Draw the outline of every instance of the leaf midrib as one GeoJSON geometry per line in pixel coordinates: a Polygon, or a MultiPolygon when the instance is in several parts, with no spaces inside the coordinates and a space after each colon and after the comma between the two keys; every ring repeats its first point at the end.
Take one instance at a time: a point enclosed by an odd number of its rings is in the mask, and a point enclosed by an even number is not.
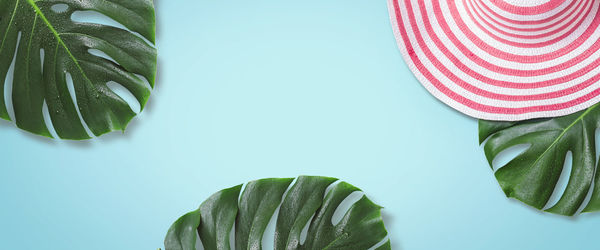
{"type": "Polygon", "coordinates": [[[579,116],[570,124],[562,130],[561,134],[553,141],[551,145],[547,147],[545,151],[539,156],[531,166],[535,166],[550,150],[552,148],[559,142],[570,129],[585,118],[585,116],[600,105],[600,103],[597,103],[592,106],[579,116]]]}
{"type": "MultiPolygon", "coordinates": [[[[60,35],[57,31],[45,16],[41,10],[35,2],[38,0],[26,0],[34,9],[37,15],[39,15],[50,30],[53,34],[57,41],[65,50],[85,80],[93,90],[96,94],[98,91],[83,69],[80,65],[78,61],[67,46],[62,39],[60,35]]],[[[81,115],[78,110],[79,115],[81,115]]],[[[20,0],[16,0],[17,2],[20,0]]]]}
{"type": "MultiPolygon", "coordinates": [[[[91,82],[79,64],[78,60],[76,59],[64,42],[60,36],[60,35],[46,17],[36,4],[36,0],[27,0],[27,1],[34,9],[37,15],[39,15],[50,30],[53,34],[57,41],[65,50],[68,54],[71,59],[75,64],[78,69],[85,79],[90,83],[92,83],[91,82]]],[[[17,2],[20,0],[16,0],[17,2]]]]}
{"type": "Polygon", "coordinates": [[[553,142],[536,160],[533,165],[535,165],[550,149],[551,148],[555,146],[574,125],[583,120],[584,117],[600,104],[600,103],[599,103],[592,106],[583,113],[575,120],[565,128],[563,129],[561,133],[553,142]]]}

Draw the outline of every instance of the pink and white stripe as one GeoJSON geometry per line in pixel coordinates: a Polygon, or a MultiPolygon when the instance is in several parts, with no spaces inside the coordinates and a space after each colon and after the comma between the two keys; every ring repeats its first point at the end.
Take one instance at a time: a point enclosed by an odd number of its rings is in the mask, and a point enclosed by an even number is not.
{"type": "Polygon", "coordinates": [[[547,0],[543,1],[519,0],[388,0],[393,28],[402,54],[410,69],[421,83],[436,97],[459,111],[477,118],[491,120],[519,120],[566,115],[588,108],[600,101],[600,0],[547,0]]]}

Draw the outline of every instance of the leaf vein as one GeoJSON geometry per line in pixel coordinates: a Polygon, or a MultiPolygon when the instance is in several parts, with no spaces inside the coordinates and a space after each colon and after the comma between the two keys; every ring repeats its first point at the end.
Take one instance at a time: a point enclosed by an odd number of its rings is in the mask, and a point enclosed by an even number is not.
{"type": "Polygon", "coordinates": [[[10,32],[11,25],[14,21],[14,17],[16,16],[17,8],[18,10],[19,0],[16,0],[15,7],[12,14],[11,18],[7,26],[7,28],[4,35],[2,39],[2,43],[0,45],[0,52],[3,50],[6,39],[8,35],[9,30],[10,32]]]}

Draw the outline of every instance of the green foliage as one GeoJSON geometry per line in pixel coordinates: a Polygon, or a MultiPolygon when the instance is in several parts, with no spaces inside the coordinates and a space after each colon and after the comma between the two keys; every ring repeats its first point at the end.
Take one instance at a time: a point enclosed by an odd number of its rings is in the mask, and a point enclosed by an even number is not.
{"type": "Polygon", "coordinates": [[[143,78],[153,87],[156,73],[156,49],[142,38],[154,44],[155,21],[153,1],[149,0],[0,0],[0,118],[10,120],[5,98],[5,80],[12,64],[14,64],[14,77],[10,85],[12,89],[12,103],[16,125],[20,128],[39,135],[52,136],[45,122],[51,122],[58,136],[64,139],[86,139],[90,138],[84,127],[83,120],[91,132],[97,136],[116,130],[124,130],[129,122],[136,114],[125,101],[110,89],[106,83],[114,82],[123,86],[134,96],[143,108],[150,94],[150,90],[143,78]],[[110,26],[72,21],[71,15],[76,11],[94,11],[105,15],[128,28],[130,31],[110,26]],[[42,110],[45,102],[51,121],[45,121],[42,110]],[[89,50],[103,52],[113,60],[94,55],[89,50]],[[74,82],[72,88],[76,96],[71,95],[68,77],[74,82]],[[143,38],[133,33],[139,33],[143,38]]]}
{"type": "Polygon", "coordinates": [[[596,105],[585,110],[563,117],[516,122],[503,122],[479,121],[479,135],[481,144],[485,141],[484,146],[485,154],[491,166],[494,159],[503,151],[514,146],[525,144],[529,146],[526,150],[497,170],[495,174],[500,185],[508,197],[515,198],[538,209],[543,209],[550,200],[560,178],[568,152],[572,153],[572,169],[569,174],[569,180],[565,190],[557,203],[545,210],[549,212],[564,215],[574,215],[584,204],[585,200],[589,197],[589,203],[583,207],[582,212],[594,212],[600,210],[600,185],[597,167],[596,144],[595,134],[600,124],[600,106],[596,105]]]}
{"type": "MultiPolygon", "coordinates": [[[[334,178],[301,176],[297,178],[295,184],[289,187],[294,179],[265,179],[249,182],[241,193],[242,185],[220,191],[202,203],[199,209],[183,216],[172,225],[165,239],[165,250],[195,250],[197,235],[200,238],[205,249],[262,249],[261,242],[268,224],[278,207],[280,207],[276,222],[274,249],[369,249],[384,240],[387,234],[380,212],[381,208],[364,196],[350,207],[338,224],[332,224],[332,218],[337,208],[348,196],[359,189],[345,182],[337,182],[334,178]],[[230,233],[235,224],[235,247],[230,246],[230,233]],[[301,232],[309,222],[306,240],[301,245],[301,232]]],[[[391,249],[389,239],[376,249],[391,249]]]]}

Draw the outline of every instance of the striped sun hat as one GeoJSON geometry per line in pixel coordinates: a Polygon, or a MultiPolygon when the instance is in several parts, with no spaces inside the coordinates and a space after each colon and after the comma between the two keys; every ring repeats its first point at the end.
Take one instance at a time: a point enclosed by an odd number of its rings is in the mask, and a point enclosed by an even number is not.
{"type": "Polygon", "coordinates": [[[600,101],[600,1],[596,0],[389,0],[389,7],[392,24],[400,50],[411,71],[429,92],[450,106],[468,115],[478,118],[492,120],[521,120],[533,118],[562,116],[590,107],[600,101]]]}

